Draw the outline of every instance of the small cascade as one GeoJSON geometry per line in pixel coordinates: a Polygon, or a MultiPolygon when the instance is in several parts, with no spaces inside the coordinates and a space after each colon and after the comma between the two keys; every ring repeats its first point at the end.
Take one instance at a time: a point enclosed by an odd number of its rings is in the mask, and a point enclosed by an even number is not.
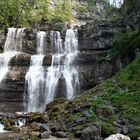
{"type": "Polygon", "coordinates": [[[4,130],[4,125],[0,123],[0,133],[6,132],[4,130]]]}
{"type": "Polygon", "coordinates": [[[15,28],[9,28],[8,31],[6,41],[4,47],[4,52],[0,54],[0,83],[3,80],[9,70],[9,63],[13,57],[19,53],[20,53],[22,46],[22,40],[23,36],[24,28],[17,29],[15,28]]]}
{"type": "Polygon", "coordinates": [[[27,108],[26,106],[28,112],[35,112],[39,111],[40,112],[44,111],[44,95],[43,95],[45,91],[44,82],[44,69],[42,65],[43,63],[43,59],[44,57],[43,52],[45,44],[46,34],[45,32],[41,31],[37,33],[37,54],[32,56],[31,59],[29,71],[27,73],[25,77],[26,81],[26,90],[28,91],[25,91],[25,99],[28,99],[28,103],[27,108]]]}
{"type": "Polygon", "coordinates": [[[21,127],[25,125],[26,123],[26,119],[24,118],[20,118],[15,121],[15,126],[20,128],[21,127]]]}
{"type": "Polygon", "coordinates": [[[45,91],[46,97],[46,104],[50,103],[55,97],[60,96],[64,97],[68,99],[72,99],[78,91],[79,85],[78,73],[74,65],[73,66],[73,62],[78,54],[78,41],[76,33],[72,29],[68,29],[66,33],[64,48],[63,47],[61,38],[60,33],[56,31],[52,32],[52,35],[54,43],[56,53],[52,55],[52,63],[50,67],[48,67],[48,70],[46,84],[46,93],[45,91]]]}

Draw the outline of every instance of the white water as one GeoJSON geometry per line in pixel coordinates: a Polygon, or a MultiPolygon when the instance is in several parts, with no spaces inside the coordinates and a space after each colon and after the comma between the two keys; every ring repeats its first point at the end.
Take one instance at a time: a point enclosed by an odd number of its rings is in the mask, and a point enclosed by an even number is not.
{"type": "Polygon", "coordinates": [[[25,77],[26,81],[27,89],[27,93],[25,93],[28,97],[27,96],[28,100],[27,111],[30,112],[35,112],[39,111],[40,112],[44,111],[44,95],[43,95],[45,91],[44,86],[44,69],[42,65],[44,56],[43,53],[45,43],[46,33],[42,31],[41,31],[37,33],[37,55],[33,55],[31,58],[30,66],[29,70],[26,75],[25,77]]]}
{"type": "Polygon", "coordinates": [[[0,124],[0,133],[6,132],[4,130],[4,125],[0,124]]]}
{"type": "MultiPolygon", "coordinates": [[[[52,57],[52,63],[50,67],[48,67],[48,70],[46,84],[46,93],[45,91],[46,97],[46,104],[50,103],[55,97],[59,94],[57,90],[58,90],[59,82],[60,79],[63,79],[65,83],[66,89],[66,92],[64,96],[68,99],[72,99],[75,95],[76,91],[77,92],[79,84],[78,73],[73,63],[74,60],[78,54],[78,41],[76,33],[71,29],[68,29],[66,33],[64,48],[62,46],[62,42],[61,37],[59,32],[52,32],[53,36],[54,43],[56,52],[52,57]]],[[[65,87],[61,87],[64,88],[64,89],[60,89],[63,90],[65,89],[65,87]]]]}
{"type": "Polygon", "coordinates": [[[122,5],[124,1],[125,0],[109,0],[110,5],[111,5],[115,7],[120,8],[122,5]]]}
{"type": "Polygon", "coordinates": [[[21,127],[25,125],[26,123],[26,119],[24,118],[20,118],[15,121],[15,126],[20,128],[21,127]]]}
{"type": "Polygon", "coordinates": [[[6,75],[9,70],[9,63],[13,57],[19,53],[22,47],[22,40],[24,28],[17,29],[15,28],[9,28],[8,31],[6,41],[4,47],[4,52],[0,54],[0,82],[4,79],[6,75]]]}

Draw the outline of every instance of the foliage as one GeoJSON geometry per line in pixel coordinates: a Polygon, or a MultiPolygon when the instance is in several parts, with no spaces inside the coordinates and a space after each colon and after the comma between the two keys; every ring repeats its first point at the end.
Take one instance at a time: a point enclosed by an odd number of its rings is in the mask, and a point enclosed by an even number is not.
{"type": "Polygon", "coordinates": [[[116,43],[111,50],[111,54],[113,57],[118,56],[123,56],[127,54],[131,54],[131,52],[135,50],[135,49],[140,47],[140,35],[139,31],[130,31],[132,32],[122,33],[118,33],[117,36],[117,41],[116,43]]]}
{"type": "Polygon", "coordinates": [[[111,61],[110,55],[105,56],[107,57],[101,56],[96,58],[97,60],[97,62],[101,68],[103,66],[106,64],[111,61]]]}
{"type": "Polygon", "coordinates": [[[61,0],[57,1],[56,6],[52,7],[50,4],[50,0],[9,0],[3,1],[4,0],[0,1],[0,24],[2,28],[6,28],[12,26],[16,27],[25,26],[31,26],[33,27],[38,25],[42,20],[48,23],[57,22],[65,22],[71,20],[72,16],[72,11],[71,4],[69,0],[64,0],[64,2],[60,1],[61,0]]]}
{"type": "Polygon", "coordinates": [[[108,136],[113,134],[114,132],[115,134],[115,129],[111,124],[107,123],[102,123],[101,126],[101,135],[104,137],[108,137],[108,136]]]}
{"type": "Polygon", "coordinates": [[[82,14],[86,12],[88,12],[88,8],[87,5],[78,5],[77,8],[79,16],[81,14],[82,14]]]}
{"type": "Polygon", "coordinates": [[[36,136],[32,135],[30,139],[33,140],[38,140],[40,139],[36,136]]]}
{"type": "Polygon", "coordinates": [[[133,8],[134,8],[134,6],[137,0],[124,0],[124,2],[128,9],[129,10],[133,8]]]}
{"type": "Polygon", "coordinates": [[[53,20],[58,22],[62,22],[69,21],[72,19],[72,7],[70,2],[68,1],[70,0],[64,0],[63,4],[60,0],[58,0],[58,2],[55,9],[54,13],[54,17],[53,20]]]}
{"type": "MultiPolygon", "coordinates": [[[[65,122],[67,126],[67,128],[72,128],[74,129],[68,131],[76,132],[74,131],[80,131],[89,126],[95,125],[98,122],[101,129],[102,136],[107,137],[111,134],[116,132],[117,129],[113,122],[117,122],[119,120],[124,120],[130,124],[134,128],[130,134],[131,138],[137,138],[140,131],[139,129],[140,121],[140,87],[140,58],[136,60],[112,78],[105,81],[101,84],[87,91],[86,91],[75,99],[71,101],[65,101],[61,107],[62,112],[57,114],[57,122],[64,120],[63,122],[65,122]],[[75,120],[85,117],[85,113],[86,115],[86,121],[77,124],[75,120]]],[[[51,117],[51,113],[49,112],[48,116],[51,117]]],[[[55,107],[61,104],[56,105],[55,103],[55,107]]],[[[51,118],[51,121],[53,121],[51,118]]]]}

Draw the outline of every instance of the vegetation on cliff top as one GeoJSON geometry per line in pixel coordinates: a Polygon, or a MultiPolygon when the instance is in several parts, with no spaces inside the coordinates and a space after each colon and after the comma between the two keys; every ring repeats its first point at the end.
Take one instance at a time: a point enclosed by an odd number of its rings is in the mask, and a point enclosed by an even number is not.
{"type": "Polygon", "coordinates": [[[71,4],[69,1],[70,0],[64,0],[63,2],[60,0],[59,0],[53,5],[50,0],[8,0],[4,1],[0,1],[0,26],[4,28],[12,26],[17,27],[23,26],[28,27],[30,26],[34,28],[37,25],[42,22],[52,23],[53,22],[62,22],[71,20],[72,17],[71,4]]]}
{"type": "Polygon", "coordinates": [[[5,1],[0,1],[0,27],[3,28],[7,28],[12,26],[17,27],[30,27],[34,28],[40,25],[45,23],[50,24],[61,22],[62,23],[66,22],[70,22],[75,16],[74,17],[74,13],[83,13],[88,14],[88,12],[92,12],[94,15],[95,11],[99,14],[100,14],[99,10],[104,11],[108,11],[114,7],[112,5],[111,7],[108,0],[97,1],[95,0],[88,0],[84,3],[81,3],[79,6],[79,3],[69,0],[63,0],[65,1],[59,0],[53,2],[50,0],[7,0],[5,1]],[[98,6],[97,7],[97,3],[99,3],[102,5],[98,6]]]}

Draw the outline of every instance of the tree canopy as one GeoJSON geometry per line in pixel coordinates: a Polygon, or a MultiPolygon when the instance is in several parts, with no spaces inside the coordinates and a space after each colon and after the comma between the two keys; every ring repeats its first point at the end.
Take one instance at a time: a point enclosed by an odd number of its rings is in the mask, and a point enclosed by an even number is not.
{"type": "Polygon", "coordinates": [[[0,3],[0,27],[3,28],[12,26],[16,27],[29,26],[34,26],[40,22],[43,19],[49,23],[50,22],[57,21],[61,22],[65,21],[70,20],[72,16],[71,5],[70,1],[68,0],[64,0],[63,2],[59,0],[53,5],[55,6],[51,6],[51,1],[49,0],[5,0],[1,0],[0,3]]]}

